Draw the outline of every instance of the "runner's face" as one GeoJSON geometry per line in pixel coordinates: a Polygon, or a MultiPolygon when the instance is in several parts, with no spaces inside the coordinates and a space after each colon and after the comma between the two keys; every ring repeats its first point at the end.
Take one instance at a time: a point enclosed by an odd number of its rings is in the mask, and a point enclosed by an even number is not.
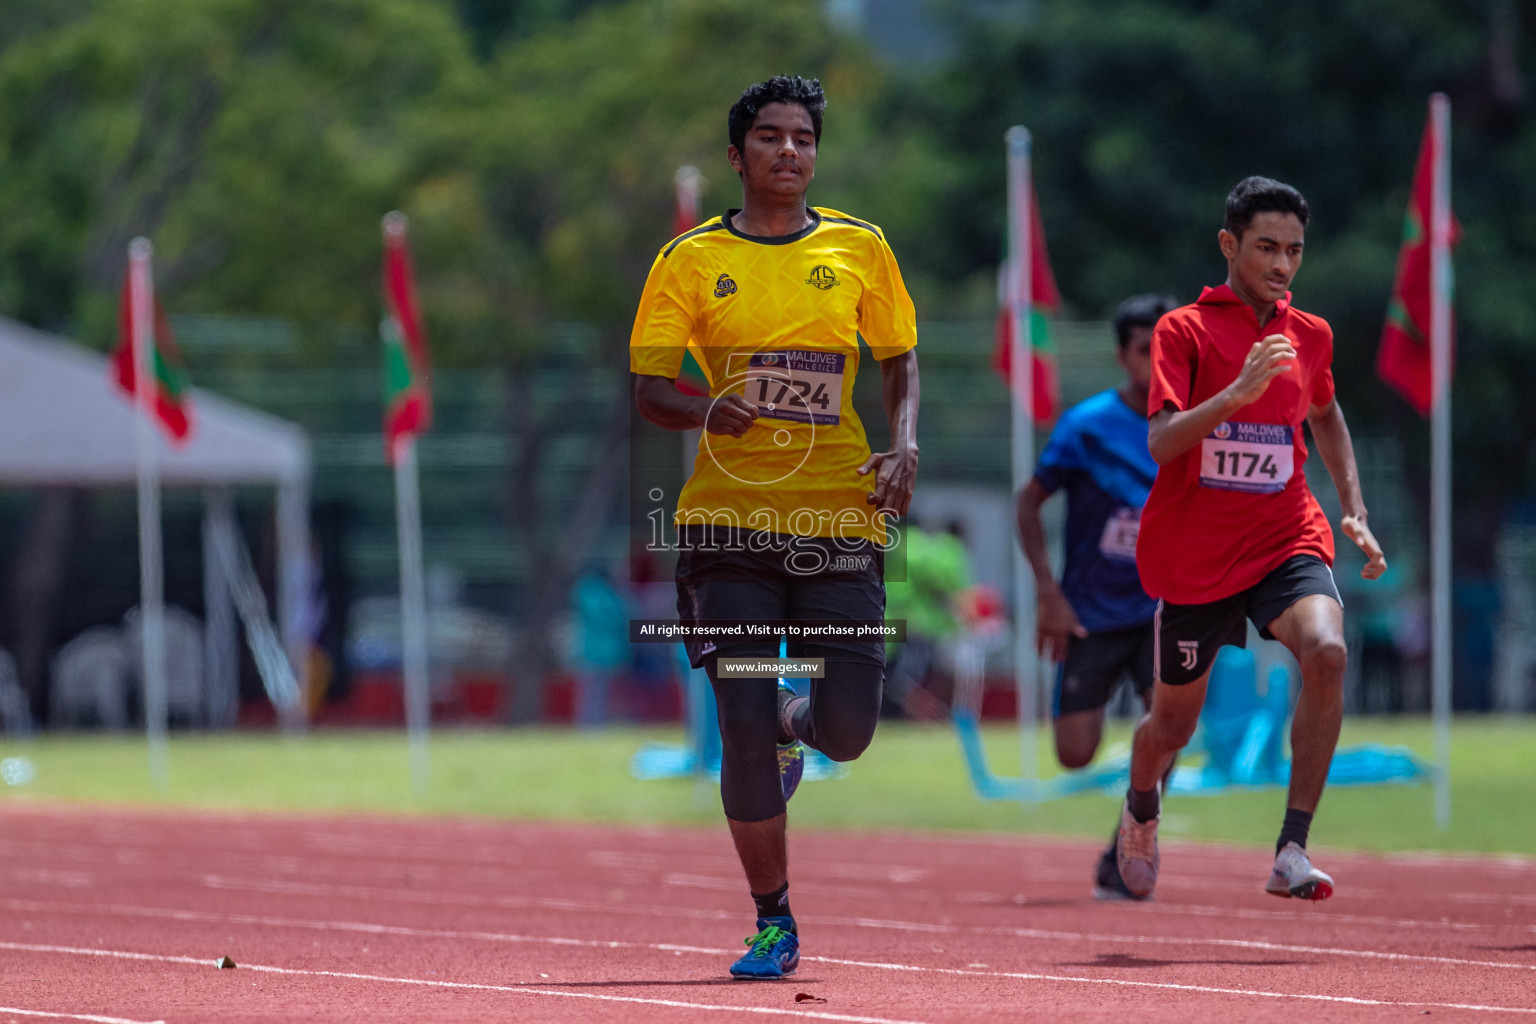
{"type": "Polygon", "coordinates": [[[1267,211],[1256,214],[1240,239],[1225,230],[1219,233],[1220,248],[1228,260],[1231,280],[1246,299],[1272,303],[1283,299],[1301,264],[1305,229],[1295,214],[1267,211]]]}
{"type": "Polygon", "coordinates": [[[745,137],[742,148],[728,147],[728,157],[733,168],[743,176],[744,188],[749,192],[764,192],[786,197],[801,195],[806,191],[813,176],[817,150],[814,130],[810,115],[802,105],[790,103],[771,103],[762,108],[745,137]]]}
{"type": "Polygon", "coordinates": [[[1151,340],[1154,328],[1142,326],[1135,326],[1130,329],[1130,338],[1118,352],[1118,360],[1126,372],[1128,384],[1137,392],[1147,392],[1150,387],[1151,365],[1151,340]]]}

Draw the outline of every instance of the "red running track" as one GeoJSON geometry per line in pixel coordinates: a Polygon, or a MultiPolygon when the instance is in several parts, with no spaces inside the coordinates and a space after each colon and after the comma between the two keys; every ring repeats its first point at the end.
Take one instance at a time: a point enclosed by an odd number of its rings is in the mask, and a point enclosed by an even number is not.
{"type": "Polygon", "coordinates": [[[1095,904],[1087,893],[1094,844],[1023,837],[793,832],[793,896],[804,948],[799,975],[778,983],[731,982],[725,970],[751,928],[750,905],[724,828],[701,830],[363,818],[261,816],[0,804],[0,1024],[55,1020],[115,1022],[657,1021],[666,1022],[817,1020],[860,1022],[1111,1021],[1117,1024],[1189,1024],[1200,1021],[1536,1020],[1536,859],[1317,855],[1338,882],[1338,895],[1321,905],[1277,900],[1261,893],[1270,860],[1263,850],[1170,842],[1155,904],[1095,904]],[[219,956],[233,957],[235,970],[215,968],[219,956]]]}

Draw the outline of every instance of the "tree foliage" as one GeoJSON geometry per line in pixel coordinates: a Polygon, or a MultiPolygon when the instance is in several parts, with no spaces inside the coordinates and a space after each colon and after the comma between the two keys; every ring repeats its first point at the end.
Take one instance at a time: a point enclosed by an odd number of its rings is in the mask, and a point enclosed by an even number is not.
{"type": "Polygon", "coordinates": [[[227,0],[98,0],[81,19],[23,37],[0,56],[0,162],[7,184],[0,199],[0,306],[39,325],[69,327],[98,344],[107,332],[129,238],[142,233],[157,242],[160,283],[182,309],[280,314],[304,322],[370,320],[376,300],[367,284],[377,279],[378,217],[444,169],[433,144],[472,85],[473,67],[452,14],[420,0],[227,0]]]}
{"type": "Polygon", "coordinates": [[[1038,190],[1060,285],[1077,316],[1105,316],[1126,293],[1157,289],[1189,298],[1224,273],[1214,240],[1225,192],[1244,174],[1265,173],[1300,186],[1315,211],[1297,297],[1337,327],[1339,370],[1354,423],[1417,438],[1409,412],[1371,373],[1428,93],[1443,88],[1455,102],[1455,201],[1465,234],[1458,255],[1459,403],[1482,414],[1457,428],[1462,496],[1493,516],[1509,495],[1536,490],[1536,407],[1517,392],[1536,372],[1536,311],[1526,295],[1536,272],[1536,127],[1530,107],[1536,8],[1509,0],[1304,0],[1265,10],[1239,0],[1039,0],[1004,18],[998,6],[937,0],[958,42],[939,66],[885,67],[859,41],[832,30],[819,0],[518,0],[7,0],[0,20],[0,311],[104,344],[128,238],[145,233],[158,243],[160,284],[178,311],[276,315],[304,324],[372,328],[377,312],[378,217],[391,207],[408,211],[436,357],[447,363],[512,366],[549,343],[548,323],[576,318],[597,324],[615,360],[648,265],[669,232],[672,172],[686,162],[705,171],[707,212],[736,204],[740,191],[725,161],[725,110],[747,83],[785,70],[822,77],[830,100],[813,202],[843,208],[885,226],[925,317],[987,315],[1003,231],[1002,130],[1016,122],[1033,129],[1038,190]]]}
{"type": "Polygon", "coordinates": [[[1536,406],[1518,401],[1514,391],[1536,372],[1536,310],[1526,297],[1536,273],[1535,125],[1529,102],[1536,50],[1519,44],[1536,36],[1536,9],[1502,0],[1305,0],[1270,9],[1231,0],[1113,0],[1094,4],[1041,0],[1030,19],[970,22],[955,58],[919,96],[920,121],[940,126],[942,144],[961,168],[962,184],[944,197],[920,258],[927,273],[954,283],[991,275],[1001,244],[1002,128],[1021,122],[1033,131],[1037,187],[1059,282],[1078,315],[1105,316],[1127,294],[1157,289],[1193,300],[1201,285],[1219,283],[1226,273],[1215,243],[1225,194],[1243,176],[1263,173],[1300,187],[1312,207],[1306,261],[1295,284],[1299,304],[1324,315],[1335,325],[1341,393],[1357,426],[1402,434],[1416,450],[1423,434],[1404,403],[1374,378],[1373,362],[1401,234],[1413,164],[1432,90],[1448,91],[1453,101],[1454,204],[1465,231],[1456,257],[1459,366],[1455,395],[1462,409],[1477,409],[1457,427],[1458,494],[1469,524],[1467,553],[1485,556],[1506,498],[1536,486],[1536,406]]]}

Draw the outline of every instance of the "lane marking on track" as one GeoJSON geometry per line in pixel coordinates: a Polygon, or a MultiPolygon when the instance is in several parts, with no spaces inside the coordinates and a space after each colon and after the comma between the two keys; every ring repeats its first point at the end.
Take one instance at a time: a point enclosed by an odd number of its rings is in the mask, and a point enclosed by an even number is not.
{"type": "MultiPolygon", "coordinates": [[[[366,901],[389,900],[408,903],[545,909],[559,911],[648,916],[662,915],[714,920],[739,918],[737,913],[645,904],[600,904],[573,900],[477,895],[374,887],[279,881],[250,882],[207,874],[199,880],[205,887],[223,890],[264,892],[274,894],[352,898],[366,901]]],[[[1379,925],[1396,930],[1422,931],[1427,928],[1473,931],[1512,929],[1536,933],[1536,925],[1500,923],[1487,924],[1416,919],[1400,919],[1329,912],[1323,914],[1280,910],[1266,911],[1233,908],[1157,903],[1140,905],[1126,904],[1123,909],[1133,913],[1154,914],[1169,913],[1266,921],[1304,921],[1313,925],[1320,923],[1379,925]]],[[[838,921],[865,921],[865,926],[920,932],[948,926],[900,922],[874,923],[875,919],[847,918],[838,921]]]]}
{"type": "MultiPolygon", "coordinates": [[[[648,840],[664,846],[659,852],[674,857],[685,843],[713,853],[718,846],[716,830],[697,826],[614,826],[570,824],[504,826],[492,823],[453,821],[403,828],[401,820],[382,814],[359,814],[331,827],[320,826],[313,817],[289,816],[266,811],[247,812],[194,808],[151,814],[63,804],[10,809],[6,815],[13,821],[28,820],[68,830],[69,838],[79,839],[82,827],[113,848],[128,840],[154,846],[164,839],[167,825],[220,823],[249,828],[263,841],[269,841],[275,827],[289,829],[294,838],[318,846],[349,847],[371,855],[387,847],[403,851],[440,848],[446,836],[452,836],[451,849],[460,854],[473,841],[499,859],[513,847],[581,853],[616,835],[624,848],[635,849],[648,840]]],[[[861,849],[904,853],[920,848],[952,853],[968,864],[975,851],[1006,850],[1014,856],[1093,853],[1092,842],[1081,837],[1032,836],[1026,844],[1011,834],[924,835],[887,830],[870,830],[857,834],[861,849]]],[[[1366,855],[1370,864],[1496,869],[1511,874],[1536,872],[1536,857],[1511,853],[1485,854],[1450,851],[1407,851],[1366,855]]],[[[1181,856],[1220,863],[1230,854],[1250,854],[1259,848],[1229,842],[1175,839],[1164,845],[1181,856]]],[[[808,834],[800,841],[818,845],[826,836],[808,834]]],[[[223,845],[207,849],[234,849],[223,845]]]]}
{"type": "MultiPolygon", "coordinates": [[[[545,856],[533,861],[508,865],[506,850],[465,850],[434,845],[405,847],[395,843],[372,847],[362,842],[332,845],[325,853],[364,857],[375,866],[384,855],[417,874],[442,875],[451,871],[441,865],[489,864],[477,878],[484,881],[516,881],[520,871],[561,868],[563,863],[545,856]]],[[[655,852],[585,850],[581,852],[594,867],[632,871],[637,869],[662,871],[662,864],[675,870],[678,858],[675,851],[655,852]]],[[[1192,889],[1203,892],[1251,893],[1255,888],[1245,872],[1233,872],[1232,881],[1221,881],[1206,874],[1198,878],[1175,875],[1162,879],[1164,888],[1192,889]]],[[[1411,866],[1448,868],[1475,865],[1511,873],[1511,865],[1501,858],[1403,855],[1411,866]]],[[[1460,903],[1536,903],[1536,895],[1515,893],[1436,890],[1434,897],[1460,903]]],[[[292,855],[254,854],[262,869],[289,870],[314,876],[316,860],[292,855]]],[[[68,847],[32,842],[55,865],[61,858],[92,862],[100,859],[82,855],[103,848],[77,843],[68,847]]],[[[738,888],[740,882],[729,876],[676,874],[665,879],[666,884],[689,885],[699,888],[738,888]]],[[[830,860],[817,864],[817,872],[835,878],[869,878],[869,867],[830,860]]],[[[1082,873],[1032,867],[1028,873],[1030,883],[1078,883],[1082,873]]],[[[887,868],[892,883],[911,884],[933,873],[934,865],[887,868]]],[[[132,853],[114,845],[112,857],[119,863],[160,864],[162,859],[147,853],[132,853]]],[[[960,895],[969,902],[1022,902],[1027,898],[1017,894],[980,892],[960,895]]],[[[1196,847],[1182,855],[1199,863],[1208,861],[1222,869],[1231,869],[1230,859],[1213,861],[1215,851],[1196,847]]],[[[712,853],[697,853],[690,857],[716,871],[734,866],[734,860],[712,853]]],[[[1393,892],[1350,885],[1351,896],[1388,900],[1398,898],[1393,892]]],[[[945,901],[956,896],[942,891],[912,890],[903,898],[945,901]]],[[[863,895],[882,900],[890,897],[883,889],[856,890],[835,886],[843,896],[863,895]]],[[[0,841],[0,849],[16,853],[29,840],[0,841]]],[[[94,880],[82,874],[64,885],[89,886],[94,880]]],[[[1024,856],[1037,851],[1023,845],[1018,852],[1024,856]]],[[[242,848],[225,851],[231,855],[246,852],[242,848]]],[[[1233,847],[1233,854],[1253,852],[1233,847]]],[[[802,882],[800,888],[818,884],[802,882]]]]}
{"type": "Polygon", "coordinates": [[[68,1013],[64,1012],[43,1011],[10,1007],[0,1007],[0,1014],[8,1014],[33,1017],[86,1021],[98,1024],[167,1024],[163,1020],[147,1022],[101,1015],[68,1013]]]}
{"type": "Polygon", "coordinates": [[[342,897],[370,902],[383,899],[415,904],[468,906],[478,908],[492,907],[629,914],[647,916],[663,913],[676,917],[706,920],[723,920],[740,918],[741,914],[728,911],[632,904],[618,906],[586,903],[574,900],[503,896],[489,896],[471,893],[452,893],[343,885],[320,885],[308,883],[272,881],[250,882],[209,875],[199,879],[204,887],[227,891],[263,892],[271,894],[342,897]]]}
{"type": "Polygon", "coordinates": [[[997,977],[1081,984],[1102,984],[1126,987],[1137,987],[1278,999],[1292,999],[1360,1005],[1402,1007],[1424,1007],[1536,1015],[1536,1008],[1416,1001],[1396,1001],[1307,993],[1287,993],[1163,982],[1051,975],[1028,972],[983,971],[953,968],[919,967],[885,963],[802,956],[803,960],[897,971],[917,971],[955,976],[997,977]]]}
{"type": "MultiPolygon", "coordinates": [[[[912,888],[900,894],[903,901],[949,902],[954,901],[979,904],[1026,905],[1044,898],[1018,893],[980,891],[966,892],[912,888]]],[[[819,864],[806,871],[813,881],[800,881],[795,885],[798,892],[887,901],[893,897],[889,889],[851,886],[815,879],[821,873],[819,864]]],[[[1259,891],[1254,881],[1224,882],[1198,878],[1173,876],[1160,879],[1161,892],[1171,888],[1206,893],[1252,895],[1259,891]]],[[[696,874],[672,870],[661,875],[660,883],[667,886],[739,893],[741,882],[732,876],[696,874]]],[[[1536,903],[1536,895],[1515,893],[1488,893],[1435,891],[1433,898],[1462,903],[1536,903]]],[[[1043,872],[1030,870],[1026,881],[1031,884],[1075,884],[1086,890],[1083,873],[1043,872]]],[[[1398,900],[1402,894],[1350,885],[1345,891],[1353,898],[1398,900]]]]}
{"type": "MultiPolygon", "coordinates": [[[[933,974],[958,977],[999,978],[1033,981],[1140,988],[1368,1006],[1415,1007],[1536,1015],[1536,1008],[1413,1000],[1397,1001],[1312,993],[1284,992],[1176,983],[1057,975],[1034,972],[1018,972],[932,967],[803,955],[802,961],[907,973],[933,974]]],[[[434,980],[243,963],[241,969],[281,975],[327,977],[450,989],[530,994],[671,1007],[803,1017],[866,1024],[915,1024],[919,1022],[811,1011],[698,1003],[642,997],[617,996],[491,984],[434,980]]],[[[0,941],[0,949],[208,966],[207,960],[173,955],[0,941]]]]}
{"type": "MultiPolygon", "coordinates": [[[[138,917],[212,924],[254,924],[258,926],[362,933],[514,943],[537,943],[549,946],[589,946],[604,949],[645,949],[726,955],[734,950],[666,943],[638,943],[454,929],[423,929],[395,924],[373,924],[366,921],[334,921],[277,917],[255,913],[225,913],[123,904],[46,903],[39,900],[0,900],[0,908],[41,913],[76,913],[85,917],[138,917]]],[[[1002,935],[1026,940],[1145,944],[1152,946],[1215,946],[1323,956],[1357,956],[1363,960],[1389,960],[1471,967],[1498,967],[1509,970],[1536,970],[1536,964],[1518,964],[1500,960],[1468,960],[1459,956],[1433,956],[1426,953],[1395,953],[1372,949],[1346,949],[1334,946],[1307,946],[1241,938],[1205,938],[1176,935],[1119,935],[1021,927],[962,926],[857,918],[805,917],[806,923],[952,935],[1002,935]]]]}
{"type": "MultiPolygon", "coordinates": [[[[926,1024],[919,1021],[825,1012],[744,1005],[715,1004],[634,996],[625,996],[501,985],[295,968],[242,963],[239,970],[290,976],[321,977],[466,991],[480,991],[524,995],[535,995],[629,1004],[660,1006],[683,1009],[755,1014],[837,1021],[847,1024],[926,1024]]],[[[210,961],[191,957],[94,948],[0,942],[0,949],[193,965],[198,965],[212,969],[210,961]]],[[[103,1018],[81,1018],[108,1021],[112,1024],[142,1024],[103,1018]]]]}
{"type": "Polygon", "coordinates": [[[268,915],[236,914],[123,905],[75,905],[23,900],[0,900],[0,907],[23,912],[78,914],[82,916],[125,916],[198,923],[230,925],[248,925],[424,938],[456,939],[608,949],[629,948],[728,956],[735,950],[670,943],[646,943],[617,940],[570,938],[472,930],[434,929],[360,922],[287,918],[268,915]]]}
{"type": "MultiPolygon", "coordinates": [[[[139,917],[190,922],[340,931],[415,937],[606,948],[633,948],[725,955],[733,950],[676,944],[566,938],[474,930],[431,929],[360,922],[212,912],[118,904],[94,905],[3,899],[0,906],[11,911],[99,916],[139,917]]],[[[1222,947],[1265,951],[1535,971],[1536,964],[1273,942],[1262,940],[1123,934],[1106,934],[1029,928],[939,925],[874,919],[808,916],[802,920],[815,924],[943,934],[980,934],[1046,941],[1070,941],[1203,947],[1222,947]]]]}

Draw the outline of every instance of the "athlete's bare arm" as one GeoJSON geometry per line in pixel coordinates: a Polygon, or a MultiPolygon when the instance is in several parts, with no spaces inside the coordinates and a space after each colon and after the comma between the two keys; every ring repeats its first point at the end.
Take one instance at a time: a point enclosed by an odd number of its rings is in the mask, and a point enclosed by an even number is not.
{"type": "Polygon", "coordinates": [[[857,471],[862,476],[876,471],[877,479],[874,491],[867,500],[878,509],[888,509],[900,516],[908,512],[915,482],[919,453],[916,437],[916,425],[920,393],[919,376],[915,349],[903,353],[880,361],[883,400],[890,427],[891,449],[881,453],[873,453],[857,471]]]}
{"type": "Polygon", "coordinates": [[[676,389],[675,380],[655,375],[633,374],[636,404],[642,416],[649,421],[666,429],[687,430],[702,426],[710,433],[727,434],[739,438],[745,434],[757,417],[757,408],[740,395],[728,394],[716,400],[700,396],[690,396],[676,389]]]}
{"type": "Polygon", "coordinates": [[[1351,437],[1340,406],[1335,398],[1325,406],[1312,406],[1308,415],[1315,446],[1333,480],[1339,496],[1342,512],[1341,529],[1367,555],[1368,561],[1361,574],[1364,579],[1371,580],[1379,577],[1385,572],[1387,565],[1382,549],[1367,525],[1367,514],[1361,493],[1356,462],[1351,437]]]}
{"type": "Polygon", "coordinates": [[[1016,518],[1022,547],[1034,573],[1037,587],[1037,650],[1057,663],[1065,660],[1070,637],[1084,638],[1088,635],[1052,573],[1048,558],[1044,531],[1039,512],[1041,504],[1051,495],[1033,478],[1019,491],[1016,501],[1016,518]]]}
{"type": "Polygon", "coordinates": [[[1281,373],[1292,372],[1295,368],[1296,351],[1285,335],[1275,334],[1266,337],[1252,347],[1237,378],[1223,390],[1191,409],[1179,411],[1167,406],[1152,415],[1149,421],[1149,449],[1154,459],[1161,467],[1200,443],[1215,427],[1262,396],[1271,381],[1281,373]]]}

